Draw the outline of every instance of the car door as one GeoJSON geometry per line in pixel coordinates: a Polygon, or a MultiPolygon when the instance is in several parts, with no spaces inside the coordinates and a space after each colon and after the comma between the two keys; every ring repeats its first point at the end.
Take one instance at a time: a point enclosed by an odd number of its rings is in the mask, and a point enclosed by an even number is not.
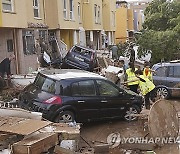
{"type": "Polygon", "coordinates": [[[172,91],[172,95],[175,96],[179,96],[180,94],[180,66],[169,66],[169,68],[167,80],[167,84],[170,90],[171,89],[172,91]]]}
{"type": "Polygon", "coordinates": [[[101,102],[101,107],[100,114],[101,114],[103,118],[110,117],[117,117],[122,116],[126,109],[126,107],[130,100],[130,98],[128,98],[124,90],[122,89],[121,89],[111,82],[106,80],[102,80],[98,79],[100,80],[96,80],[98,90],[99,100],[100,104],[101,102]]]}
{"type": "Polygon", "coordinates": [[[168,86],[167,83],[167,70],[168,70],[167,66],[160,66],[162,67],[158,67],[155,71],[155,73],[153,73],[153,81],[156,86],[161,85],[168,86]]]}
{"type": "Polygon", "coordinates": [[[74,100],[74,105],[77,110],[77,118],[83,121],[84,120],[91,119],[95,119],[99,116],[100,104],[100,103],[96,101],[97,99],[97,91],[96,89],[94,80],[81,80],[83,81],[79,81],[72,83],[71,89],[72,93],[72,96],[74,100]]]}

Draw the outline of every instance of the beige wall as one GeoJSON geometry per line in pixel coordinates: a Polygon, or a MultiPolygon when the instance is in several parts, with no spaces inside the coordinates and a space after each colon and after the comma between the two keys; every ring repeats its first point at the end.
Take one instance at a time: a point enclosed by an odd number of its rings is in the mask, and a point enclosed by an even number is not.
{"type": "Polygon", "coordinates": [[[132,9],[128,9],[128,30],[134,30],[134,25],[133,21],[134,19],[133,14],[133,10],[132,9]]]}
{"type": "Polygon", "coordinates": [[[25,55],[23,50],[23,46],[22,41],[23,43],[22,36],[22,29],[16,29],[14,33],[15,38],[17,53],[17,63],[18,63],[17,65],[18,73],[24,74],[31,73],[30,71],[34,71],[37,70],[38,65],[37,62],[37,55],[35,54],[29,55],[25,55]]]}
{"type": "Polygon", "coordinates": [[[45,0],[45,4],[44,5],[46,9],[45,18],[46,16],[45,21],[45,22],[49,27],[50,29],[59,28],[60,28],[60,24],[58,18],[59,20],[58,11],[58,6],[57,2],[59,1],[55,0],[45,0]]]}
{"type": "Polygon", "coordinates": [[[43,3],[43,0],[40,0],[40,18],[36,19],[34,18],[33,7],[33,1],[31,0],[15,0],[14,3],[14,11],[12,12],[2,12],[2,26],[5,27],[11,27],[26,28],[28,22],[37,23],[44,23],[43,3]]]}
{"type": "Polygon", "coordinates": [[[82,23],[79,23],[78,16],[78,12],[77,8],[78,2],[82,5],[82,4],[81,0],[74,0],[74,5],[73,9],[74,9],[73,13],[74,15],[74,19],[72,20],[69,19],[69,1],[67,1],[67,19],[64,19],[63,12],[63,5],[62,0],[56,0],[52,1],[48,0],[45,0],[46,14],[46,22],[50,27],[51,28],[69,29],[79,29],[79,27],[82,27],[82,23]]]}
{"type": "MultiPolygon", "coordinates": [[[[108,0],[104,0],[103,3],[102,9],[103,11],[103,29],[106,31],[115,31],[115,26],[113,24],[113,19],[114,21],[112,13],[115,13],[116,11],[116,7],[115,3],[116,5],[116,0],[111,0],[111,2],[108,0]]],[[[115,21],[116,23],[116,20],[115,21]]]]}
{"type": "Polygon", "coordinates": [[[0,1],[0,28],[2,25],[2,5],[1,0],[0,1]]]}
{"type": "Polygon", "coordinates": [[[116,42],[117,43],[121,41],[121,42],[125,42],[127,38],[127,32],[128,28],[127,30],[128,25],[127,22],[128,17],[127,14],[127,8],[125,8],[121,7],[123,8],[118,8],[116,11],[116,30],[115,34],[116,42]]]}
{"type": "Polygon", "coordinates": [[[62,39],[65,43],[66,41],[67,47],[69,50],[73,45],[73,31],[71,30],[60,30],[61,36],[61,41],[62,39]]]}
{"type": "MultiPolygon", "coordinates": [[[[0,29],[0,62],[4,59],[8,57],[15,52],[7,52],[7,40],[9,39],[13,39],[13,30],[11,29],[12,30],[8,29],[0,29]]],[[[14,59],[11,63],[11,73],[15,74],[16,72],[15,62],[14,59]]]]}
{"type": "Polygon", "coordinates": [[[103,28],[103,22],[102,17],[103,19],[102,8],[102,0],[90,0],[89,3],[85,4],[83,4],[83,23],[85,30],[102,30],[103,28]],[[94,5],[97,4],[97,6],[100,6],[100,23],[96,24],[95,22],[94,9],[94,5]]]}

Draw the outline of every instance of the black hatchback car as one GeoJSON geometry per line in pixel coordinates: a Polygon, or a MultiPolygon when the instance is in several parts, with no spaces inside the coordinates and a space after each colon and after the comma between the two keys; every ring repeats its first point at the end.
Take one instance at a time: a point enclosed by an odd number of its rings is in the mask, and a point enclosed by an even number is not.
{"type": "Polygon", "coordinates": [[[19,97],[19,102],[21,107],[31,111],[42,112],[44,118],[54,122],[67,122],[74,121],[81,122],[93,120],[100,120],[110,118],[117,118],[124,117],[125,120],[130,121],[136,120],[136,117],[132,115],[140,112],[143,100],[142,97],[137,95],[137,94],[118,87],[116,85],[105,78],[97,74],[81,70],[69,69],[54,69],[43,71],[38,73],[36,78],[34,82],[26,87],[19,97]]]}
{"type": "Polygon", "coordinates": [[[67,54],[63,60],[63,64],[62,68],[70,68],[81,69],[89,71],[93,71],[94,69],[97,65],[97,58],[95,50],[78,45],[73,46],[70,50],[69,50],[67,54]]]}

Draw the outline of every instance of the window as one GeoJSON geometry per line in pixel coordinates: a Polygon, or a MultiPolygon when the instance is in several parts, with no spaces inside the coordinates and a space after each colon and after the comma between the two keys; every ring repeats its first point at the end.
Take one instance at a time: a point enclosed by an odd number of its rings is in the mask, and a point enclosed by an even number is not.
{"type": "Polygon", "coordinates": [[[42,86],[42,90],[50,93],[55,93],[55,81],[54,81],[51,79],[46,78],[42,86]]]}
{"type": "Polygon", "coordinates": [[[83,81],[77,82],[72,84],[72,96],[96,96],[96,91],[95,87],[94,82],[93,80],[86,80],[88,81],[83,81]]]}
{"type": "Polygon", "coordinates": [[[34,12],[34,17],[39,18],[40,16],[40,15],[39,11],[40,13],[39,8],[39,0],[33,0],[33,4],[34,12]]]}
{"type": "Polygon", "coordinates": [[[8,40],[7,41],[7,51],[9,52],[13,52],[13,41],[14,40],[10,39],[8,40]]]}
{"type": "Polygon", "coordinates": [[[8,11],[13,12],[14,10],[13,4],[13,0],[2,0],[2,5],[3,11],[8,11]]]}
{"type": "Polygon", "coordinates": [[[80,24],[81,22],[81,5],[82,4],[78,3],[78,18],[80,24]]]}
{"type": "Polygon", "coordinates": [[[73,0],[69,0],[69,4],[70,12],[70,20],[74,19],[73,9],[74,5],[73,4],[73,0]]]}
{"type": "Polygon", "coordinates": [[[100,6],[98,6],[98,9],[97,16],[98,14],[97,18],[97,22],[100,23],[101,23],[100,14],[100,6]]]}
{"type": "Polygon", "coordinates": [[[39,30],[39,38],[40,38],[44,41],[48,41],[48,30],[39,30]]]}
{"type": "Polygon", "coordinates": [[[119,90],[115,87],[109,83],[105,81],[101,80],[97,80],[98,88],[100,95],[101,96],[118,96],[119,94],[119,90]]]}
{"type": "Polygon", "coordinates": [[[168,76],[167,75],[167,67],[160,67],[156,70],[155,75],[155,76],[164,77],[168,76]]]}
{"type": "Polygon", "coordinates": [[[169,68],[169,77],[178,77],[179,79],[180,75],[180,66],[172,66],[170,67],[169,68]]]}
{"type": "Polygon", "coordinates": [[[112,11],[112,26],[115,27],[115,12],[112,11]]]}
{"type": "Polygon", "coordinates": [[[91,58],[93,53],[91,53],[93,52],[82,48],[76,47],[73,49],[73,52],[79,53],[81,56],[85,56],[86,57],[91,58]]]}
{"type": "Polygon", "coordinates": [[[174,66],[174,77],[180,77],[180,66],[174,66]]]}
{"type": "Polygon", "coordinates": [[[169,68],[169,77],[173,77],[174,75],[174,68],[175,67],[171,66],[169,68]]]}
{"type": "Polygon", "coordinates": [[[38,74],[35,80],[35,82],[34,82],[38,89],[40,89],[47,92],[52,93],[54,94],[55,92],[55,85],[56,85],[54,80],[47,78],[46,77],[39,74],[39,76],[38,74]]]}
{"type": "Polygon", "coordinates": [[[94,13],[95,23],[98,23],[97,18],[97,5],[95,3],[94,8],[94,13]]]}
{"type": "Polygon", "coordinates": [[[66,0],[63,0],[63,13],[64,19],[67,19],[67,4],[66,0]]]}
{"type": "Polygon", "coordinates": [[[28,30],[30,31],[23,31],[23,46],[24,54],[28,55],[29,54],[34,54],[35,52],[35,41],[34,34],[32,30],[28,30]]]}

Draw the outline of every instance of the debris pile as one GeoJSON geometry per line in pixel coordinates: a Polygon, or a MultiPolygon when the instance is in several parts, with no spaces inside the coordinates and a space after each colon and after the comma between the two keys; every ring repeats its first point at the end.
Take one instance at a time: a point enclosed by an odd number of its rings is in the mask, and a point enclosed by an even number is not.
{"type": "Polygon", "coordinates": [[[76,148],[73,149],[77,151],[79,137],[80,135],[80,127],[79,125],[73,126],[73,127],[67,124],[63,123],[54,123],[47,121],[43,121],[41,120],[42,116],[41,113],[31,113],[31,112],[20,109],[7,109],[3,108],[5,109],[0,109],[0,150],[3,151],[8,151],[14,154],[29,154],[52,153],[57,153],[54,151],[61,151],[61,153],[63,153],[62,151],[70,150],[62,147],[60,147],[62,141],[67,140],[73,140],[76,144],[76,148]]]}

